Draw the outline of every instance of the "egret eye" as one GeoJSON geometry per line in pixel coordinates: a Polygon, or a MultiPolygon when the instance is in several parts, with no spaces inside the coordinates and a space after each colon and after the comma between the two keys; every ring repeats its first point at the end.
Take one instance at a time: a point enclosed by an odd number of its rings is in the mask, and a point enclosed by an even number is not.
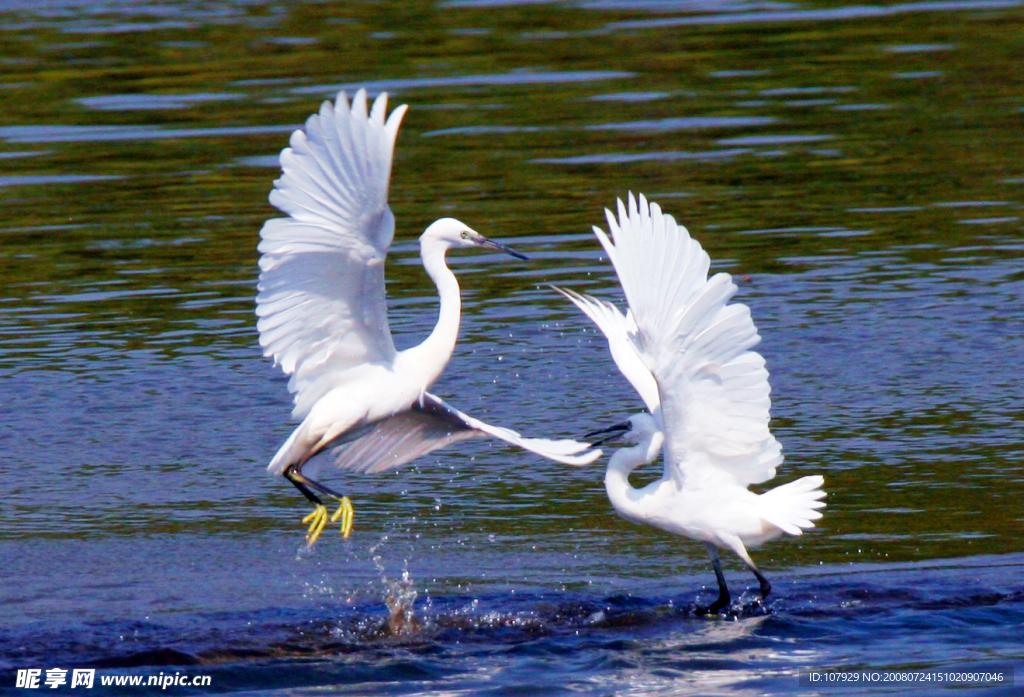
{"type": "Polygon", "coordinates": [[[461,238],[464,239],[468,239],[469,235],[468,231],[465,231],[465,230],[461,232],[461,238]]]}

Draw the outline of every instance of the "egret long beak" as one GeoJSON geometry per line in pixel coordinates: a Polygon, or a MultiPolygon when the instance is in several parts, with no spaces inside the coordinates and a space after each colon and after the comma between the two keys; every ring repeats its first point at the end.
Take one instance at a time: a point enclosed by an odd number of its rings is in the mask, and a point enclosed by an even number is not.
{"type": "Polygon", "coordinates": [[[596,447],[605,443],[611,441],[624,435],[630,431],[632,427],[628,421],[586,434],[583,438],[588,439],[605,434],[611,434],[592,443],[590,447],[596,447]]]}
{"type": "Polygon", "coordinates": [[[526,261],[528,257],[506,245],[496,242],[485,237],[481,236],[476,241],[479,246],[487,247],[493,249],[503,252],[512,256],[526,261]]]}

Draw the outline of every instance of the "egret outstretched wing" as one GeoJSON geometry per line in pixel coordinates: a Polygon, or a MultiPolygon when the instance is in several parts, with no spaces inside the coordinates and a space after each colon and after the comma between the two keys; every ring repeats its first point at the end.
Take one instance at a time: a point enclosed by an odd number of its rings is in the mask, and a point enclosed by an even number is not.
{"type": "Polygon", "coordinates": [[[306,121],[305,129],[293,132],[289,147],[281,153],[282,177],[276,181],[269,201],[289,217],[268,220],[261,231],[257,312],[261,346],[290,377],[289,390],[295,394],[294,418],[302,418],[327,390],[344,383],[343,372],[360,364],[394,361],[395,349],[388,326],[383,271],[386,254],[394,235],[394,219],[387,202],[394,144],[406,106],[397,107],[385,121],[386,95],[379,95],[368,114],[366,92],[360,89],[350,105],[343,91],[333,105],[328,101],[306,121]]]}
{"type": "Polygon", "coordinates": [[[650,413],[660,420],[660,396],[656,380],[641,356],[641,345],[637,326],[630,311],[624,316],[614,304],[566,289],[553,287],[570,300],[594,322],[607,338],[611,355],[618,368],[638,393],[650,413]]]}
{"type": "MultiPolygon", "coordinates": [[[[641,195],[638,200],[630,194],[627,208],[620,199],[617,218],[606,210],[611,237],[595,226],[594,230],[614,266],[626,297],[636,330],[628,339],[657,384],[661,407],[660,423],[665,435],[666,465],[678,481],[708,474],[707,468],[728,472],[742,486],[771,479],[782,460],[781,447],[769,431],[770,388],[763,358],[751,349],[760,339],[745,304],[726,304],[738,289],[726,273],[707,277],[711,259],[683,226],[641,195]]],[[[609,344],[623,341],[612,337],[623,332],[616,322],[601,321],[581,306],[609,336],[609,344]]],[[[650,399],[637,387],[646,403],[650,399]]],[[[638,381],[627,375],[635,387],[638,381]]]]}
{"type": "Polygon", "coordinates": [[[491,436],[564,464],[583,465],[591,463],[601,455],[601,450],[591,450],[581,455],[590,445],[572,440],[556,440],[525,438],[510,429],[490,425],[461,412],[430,393],[425,394],[411,409],[386,418],[357,433],[355,437],[332,448],[331,453],[337,467],[360,473],[375,473],[398,467],[451,443],[476,437],[491,436]]]}

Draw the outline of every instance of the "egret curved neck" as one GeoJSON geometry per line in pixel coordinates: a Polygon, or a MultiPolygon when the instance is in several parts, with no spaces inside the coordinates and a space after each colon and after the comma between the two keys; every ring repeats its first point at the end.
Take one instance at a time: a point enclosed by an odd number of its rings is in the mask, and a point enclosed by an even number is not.
{"type": "Polygon", "coordinates": [[[629,481],[629,474],[638,467],[653,461],[659,453],[663,440],[662,434],[658,433],[645,441],[631,447],[618,450],[610,459],[606,470],[605,483],[606,491],[610,501],[618,513],[628,519],[640,522],[644,521],[644,510],[641,501],[644,496],[643,491],[635,488],[629,481]]]}
{"type": "Polygon", "coordinates": [[[437,287],[440,304],[438,321],[433,331],[420,345],[409,349],[409,353],[414,355],[416,370],[421,373],[427,387],[439,377],[452,354],[457,341],[460,324],[461,310],[460,287],[455,276],[447,266],[445,258],[448,246],[431,239],[421,240],[421,256],[424,268],[437,287]]]}

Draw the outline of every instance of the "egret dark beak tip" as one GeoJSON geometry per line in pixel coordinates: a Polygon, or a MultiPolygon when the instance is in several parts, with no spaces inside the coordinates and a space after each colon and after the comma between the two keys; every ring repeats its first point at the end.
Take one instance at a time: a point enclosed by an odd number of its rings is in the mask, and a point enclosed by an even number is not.
{"type": "Polygon", "coordinates": [[[585,435],[584,439],[590,439],[596,436],[606,435],[607,436],[591,443],[591,447],[596,447],[623,435],[631,429],[631,426],[627,421],[607,428],[591,432],[585,435]]]}
{"type": "Polygon", "coordinates": [[[494,241],[483,237],[479,242],[480,245],[488,247],[505,253],[516,258],[523,260],[528,260],[527,256],[506,245],[494,241]]]}

